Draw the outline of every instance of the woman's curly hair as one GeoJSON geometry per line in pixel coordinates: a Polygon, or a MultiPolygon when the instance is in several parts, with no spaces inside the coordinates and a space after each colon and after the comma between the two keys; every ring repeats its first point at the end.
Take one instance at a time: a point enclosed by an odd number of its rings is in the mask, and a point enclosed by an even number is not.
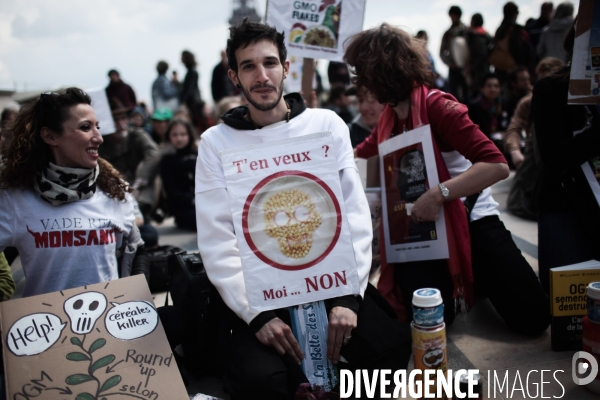
{"type": "Polygon", "coordinates": [[[379,27],[361,32],[349,38],[345,43],[346,49],[344,60],[352,67],[352,71],[356,76],[352,79],[357,88],[363,88],[369,91],[381,103],[396,105],[408,99],[413,88],[424,84],[432,87],[433,77],[432,69],[423,41],[414,38],[402,30],[384,23],[379,27]]]}
{"type": "MultiPolygon", "coordinates": [[[[2,159],[0,166],[0,189],[32,187],[36,174],[41,172],[53,159],[50,148],[42,139],[40,133],[42,127],[46,127],[55,132],[62,134],[63,130],[63,124],[70,116],[71,107],[81,104],[91,104],[91,98],[83,90],[76,88],[69,88],[59,92],[43,93],[38,100],[33,100],[23,106],[12,123],[2,130],[6,136],[0,151],[2,159]]],[[[132,191],[115,168],[108,162],[99,158],[98,162],[100,170],[96,185],[111,198],[125,201],[125,193],[132,191]]]]}

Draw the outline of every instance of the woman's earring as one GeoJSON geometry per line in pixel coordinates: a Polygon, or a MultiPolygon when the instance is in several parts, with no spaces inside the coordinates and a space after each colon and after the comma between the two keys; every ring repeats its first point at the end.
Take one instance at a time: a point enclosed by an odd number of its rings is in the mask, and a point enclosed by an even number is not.
{"type": "Polygon", "coordinates": [[[241,88],[241,86],[239,83],[235,85],[237,88],[241,88]]]}

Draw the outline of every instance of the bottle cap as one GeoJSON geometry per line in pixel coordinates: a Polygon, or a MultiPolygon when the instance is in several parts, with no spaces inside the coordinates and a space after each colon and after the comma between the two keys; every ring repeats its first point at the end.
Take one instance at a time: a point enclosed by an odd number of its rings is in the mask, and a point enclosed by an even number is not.
{"type": "Polygon", "coordinates": [[[587,289],[587,293],[588,297],[591,297],[595,299],[600,299],[600,282],[592,282],[588,284],[587,289]]]}
{"type": "Polygon", "coordinates": [[[442,300],[441,293],[438,289],[432,288],[423,288],[415,291],[414,290],[412,302],[414,306],[421,307],[434,307],[442,304],[442,300]]]}

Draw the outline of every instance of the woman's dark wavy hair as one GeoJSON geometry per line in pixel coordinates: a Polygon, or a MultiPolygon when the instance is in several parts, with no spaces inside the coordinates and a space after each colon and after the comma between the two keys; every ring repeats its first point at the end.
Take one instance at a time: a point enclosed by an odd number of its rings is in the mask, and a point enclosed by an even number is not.
{"type": "Polygon", "coordinates": [[[355,75],[352,82],[359,88],[364,88],[371,92],[380,103],[388,103],[392,105],[396,105],[409,98],[413,88],[423,85],[432,86],[433,78],[432,68],[427,55],[427,51],[422,41],[414,38],[403,30],[384,23],[379,27],[361,32],[349,38],[345,43],[346,51],[344,59],[352,67],[352,71],[355,75]]]}
{"type": "Polygon", "coordinates": [[[198,148],[196,143],[198,136],[195,129],[190,123],[183,119],[179,118],[174,118],[170,123],[168,127],[165,135],[166,139],[170,142],[170,134],[172,129],[177,125],[181,125],[185,127],[189,139],[188,143],[184,149],[186,152],[193,153],[198,153],[198,148]]]}
{"type": "MultiPolygon", "coordinates": [[[[2,158],[2,164],[0,168],[0,189],[32,187],[36,173],[40,172],[47,166],[49,162],[54,161],[50,148],[42,139],[40,133],[42,128],[46,127],[59,134],[63,134],[63,124],[70,116],[71,107],[81,104],[91,104],[91,98],[83,90],[76,88],[69,88],[62,91],[42,94],[37,100],[33,100],[23,106],[17,115],[15,120],[9,125],[7,138],[1,150],[2,158]]],[[[108,162],[99,157],[100,172],[97,181],[97,186],[111,198],[125,201],[125,193],[131,191],[116,169],[108,162]]]]}
{"type": "Polygon", "coordinates": [[[251,44],[264,40],[272,42],[278,49],[280,62],[283,65],[287,57],[287,50],[284,41],[284,34],[279,32],[274,28],[268,25],[249,21],[248,18],[245,18],[240,25],[229,28],[230,32],[230,36],[227,42],[226,52],[230,69],[237,73],[238,69],[237,60],[234,52],[239,48],[244,48],[251,44]]]}

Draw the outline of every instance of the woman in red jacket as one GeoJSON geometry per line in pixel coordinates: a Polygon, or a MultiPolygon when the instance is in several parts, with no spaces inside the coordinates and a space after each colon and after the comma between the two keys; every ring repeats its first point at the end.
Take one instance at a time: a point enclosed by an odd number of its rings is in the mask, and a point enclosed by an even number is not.
{"type": "Polygon", "coordinates": [[[383,23],[380,27],[361,32],[350,39],[346,49],[346,60],[354,69],[356,87],[368,89],[385,107],[377,125],[370,136],[356,150],[357,156],[363,158],[378,154],[378,144],[398,134],[429,124],[431,128],[437,170],[441,184],[430,188],[415,201],[410,217],[414,224],[436,220],[440,209],[444,207],[450,256],[449,260],[432,260],[391,265],[382,260],[382,272],[378,288],[395,308],[400,318],[411,319],[410,303],[413,290],[424,287],[436,287],[440,289],[445,303],[445,323],[451,323],[454,317],[455,300],[464,299],[468,307],[472,305],[474,294],[487,296],[506,323],[516,331],[532,334],[540,333],[548,327],[550,320],[547,299],[535,274],[514,243],[510,233],[499,219],[498,205],[491,196],[490,186],[508,176],[509,171],[504,158],[497,148],[468,117],[467,108],[450,95],[431,88],[431,77],[425,49],[421,43],[405,32],[383,23]],[[462,203],[466,197],[478,194],[468,216],[462,203]]]}

